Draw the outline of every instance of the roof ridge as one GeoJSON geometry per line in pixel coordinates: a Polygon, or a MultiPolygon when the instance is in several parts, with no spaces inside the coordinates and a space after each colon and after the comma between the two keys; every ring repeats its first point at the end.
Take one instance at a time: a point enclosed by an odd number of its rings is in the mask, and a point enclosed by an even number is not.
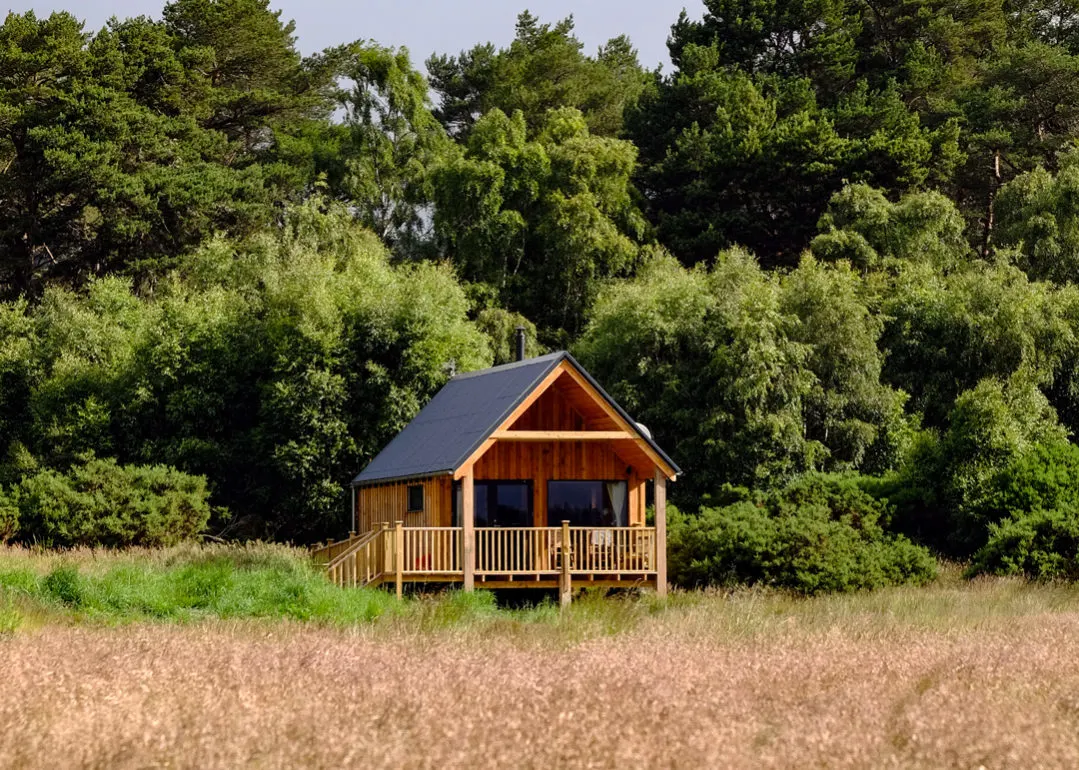
{"type": "Polygon", "coordinates": [[[493,373],[503,372],[513,368],[529,365],[533,365],[538,362],[559,359],[569,356],[568,352],[564,350],[559,350],[539,356],[490,367],[484,369],[476,370],[455,375],[450,381],[456,381],[475,377],[493,373]]]}

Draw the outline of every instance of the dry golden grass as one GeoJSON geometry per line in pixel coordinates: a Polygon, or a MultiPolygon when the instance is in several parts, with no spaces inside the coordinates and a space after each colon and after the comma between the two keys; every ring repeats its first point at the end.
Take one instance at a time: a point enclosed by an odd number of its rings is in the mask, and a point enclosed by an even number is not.
{"type": "Polygon", "coordinates": [[[676,596],[665,610],[633,601],[582,602],[562,621],[552,612],[488,615],[434,624],[438,604],[350,631],[282,623],[211,623],[181,626],[134,624],[119,629],[46,625],[0,639],[0,767],[237,767],[964,767],[1079,767],[1079,592],[1066,586],[1033,587],[1014,581],[946,581],[934,587],[807,600],[749,592],[729,596],[676,596]]]}

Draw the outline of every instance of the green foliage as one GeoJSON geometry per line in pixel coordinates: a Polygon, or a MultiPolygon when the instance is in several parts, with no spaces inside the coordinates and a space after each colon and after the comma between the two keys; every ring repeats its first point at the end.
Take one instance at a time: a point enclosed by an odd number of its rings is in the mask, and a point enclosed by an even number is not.
{"type": "Polygon", "coordinates": [[[887,354],[883,379],[911,395],[911,406],[923,415],[926,426],[941,427],[960,392],[976,387],[981,380],[992,377],[1004,380],[1019,374],[1046,388],[1061,386],[1053,402],[1063,412],[1070,412],[1072,371],[1076,347],[1077,294],[1072,286],[1058,291],[1048,284],[1033,283],[1017,268],[979,263],[955,272],[943,274],[930,268],[907,263],[899,268],[898,275],[887,286],[883,306],[886,322],[880,345],[887,354]]]}
{"type": "MultiPolygon", "coordinates": [[[[392,267],[379,239],[353,223],[349,213],[316,200],[287,212],[282,230],[237,241],[217,239],[187,259],[147,297],[140,297],[128,282],[113,277],[92,282],[83,294],[51,289],[36,308],[17,306],[0,316],[0,381],[19,405],[2,453],[10,456],[16,443],[46,468],[65,468],[85,451],[115,457],[122,463],[166,464],[209,479],[213,503],[235,512],[231,533],[313,539],[341,532],[347,515],[346,484],[359,467],[374,456],[448,378],[451,366],[465,372],[491,363],[486,339],[468,320],[468,300],[447,266],[427,263],[392,267]],[[28,356],[19,365],[2,363],[24,353],[28,356]]],[[[8,476],[24,476],[8,462],[8,476]]]]}
{"type": "Polygon", "coordinates": [[[962,264],[969,257],[970,249],[964,235],[964,221],[953,203],[943,195],[933,192],[916,192],[903,195],[897,203],[890,203],[881,190],[862,184],[848,185],[833,196],[818,226],[821,233],[812,240],[811,249],[820,258],[829,261],[846,260],[862,271],[877,269],[901,261],[927,264],[938,270],[947,270],[962,264]]]}
{"type": "Polygon", "coordinates": [[[975,555],[967,572],[971,575],[980,574],[1021,575],[1037,579],[1050,580],[1056,579],[1079,580],[1079,519],[1074,507],[1065,509],[1037,509],[1017,514],[990,526],[988,541],[975,555]]]}
{"type": "Polygon", "coordinates": [[[1079,213],[1073,204],[1079,189],[1079,153],[1072,152],[1064,156],[1059,172],[1055,175],[1042,168],[1038,168],[1017,178],[1002,188],[997,201],[999,220],[998,243],[1017,248],[1020,265],[1032,279],[1068,283],[1079,282],[1079,213]]]}
{"type": "Polygon", "coordinates": [[[178,551],[164,561],[155,561],[145,555],[119,560],[107,569],[95,571],[82,570],[75,562],[61,562],[42,577],[25,571],[0,571],[0,592],[59,606],[80,616],[113,622],[139,620],[187,621],[205,617],[230,618],[284,618],[346,626],[370,621],[392,609],[395,601],[388,593],[373,590],[336,588],[300,553],[264,546],[242,548],[178,551]]]}
{"type": "MultiPolygon", "coordinates": [[[[877,33],[893,34],[894,28],[867,5],[840,0],[732,3],[725,0],[709,0],[704,18],[696,23],[684,15],[673,28],[669,44],[677,70],[646,92],[627,120],[628,132],[641,151],[640,181],[661,241],[687,264],[710,259],[721,249],[738,242],[756,252],[765,264],[792,265],[809,241],[827,200],[848,182],[864,182],[898,194],[949,177],[958,160],[959,125],[937,110],[926,120],[917,108],[927,102],[910,94],[912,84],[904,82],[903,61],[881,62],[880,54],[898,55],[895,39],[878,48],[877,33]]],[[[915,13],[912,26],[921,26],[926,17],[915,13]]]]}
{"type": "Polygon", "coordinates": [[[192,538],[204,529],[211,515],[205,480],[162,466],[120,466],[115,461],[90,458],[75,465],[66,473],[45,469],[25,478],[0,498],[0,510],[11,509],[18,511],[18,538],[26,542],[34,542],[51,547],[66,547],[83,545],[117,547],[132,545],[153,546],[170,545],[192,538]]]}
{"type": "Polygon", "coordinates": [[[0,494],[0,544],[5,543],[15,537],[19,530],[19,507],[6,495],[0,494]]]}
{"type": "Polygon", "coordinates": [[[178,0],[166,6],[161,23],[143,17],[112,21],[97,35],[86,34],[72,15],[59,12],[40,20],[32,13],[8,15],[0,29],[0,158],[5,170],[0,183],[0,294],[38,293],[43,281],[65,281],[125,268],[143,270],[186,251],[219,229],[240,234],[270,220],[272,202],[288,195],[290,187],[304,183],[303,172],[281,158],[281,146],[307,122],[327,117],[332,70],[320,56],[303,62],[295,51],[291,24],[283,24],[265,0],[178,0]]]}
{"type": "Polygon", "coordinates": [[[570,106],[580,110],[592,135],[612,137],[620,135],[624,108],[634,102],[645,86],[647,77],[640,67],[635,50],[626,36],[615,37],[602,46],[595,58],[584,55],[582,42],[573,34],[573,20],[571,16],[553,25],[540,23],[538,18],[526,11],[518,15],[515,38],[509,47],[498,50],[490,43],[476,46],[458,56],[436,55],[427,60],[426,67],[439,98],[438,118],[453,135],[464,137],[473,129],[476,119],[496,108],[509,115],[520,109],[531,131],[539,131],[549,110],[570,106]]]}
{"type": "Polygon", "coordinates": [[[975,515],[987,530],[986,542],[974,553],[969,573],[1020,574],[1035,578],[1076,580],[1079,576],[1079,490],[1075,482],[1079,475],[1079,447],[1062,441],[1040,444],[1014,459],[988,482],[975,515]]]}
{"type": "Polygon", "coordinates": [[[722,254],[711,271],[685,269],[669,256],[658,254],[645,263],[636,279],[609,287],[598,300],[589,327],[575,349],[582,361],[629,411],[650,427],[660,444],[672,452],[687,474],[672,492],[682,501],[694,501],[726,484],[775,486],[803,471],[861,468],[881,469],[895,462],[907,431],[900,394],[879,383],[881,356],[876,347],[877,326],[852,272],[807,261],[786,279],[767,276],[745,251],[722,254]]]}
{"type": "Polygon", "coordinates": [[[524,314],[554,338],[559,330],[577,332],[602,280],[627,273],[634,265],[643,223],[630,194],[629,179],[636,158],[633,146],[628,142],[591,135],[580,111],[567,108],[547,112],[537,137],[530,141],[522,112],[509,116],[496,109],[478,121],[468,137],[466,151],[434,170],[435,205],[434,229],[443,249],[450,254],[463,279],[492,286],[507,309],[524,314]]]}
{"type": "Polygon", "coordinates": [[[886,493],[898,506],[897,527],[959,558],[968,558],[986,542],[989,525],[1003,515],[999,508],[1003,499],[995,488],[1011,471],[1007,470],[1041,444],[1063,442],[1067,435],[1057,421],[1055,413],[1041,392],[1024,377],[1015,377],[1005,382],[988,378],[959,396],[949,416],[947,429],[938,437],[932,433],[922,436],[906,465],[886,493]]]}
{"type": "Polygon", "coordinates": [[[516,361],[516,331],[518,327],[523,328],[525,335],[525,354],[528,359],[545,353],[538,341],[536,327],[521,314],[511,312],[498,307],[488,307],[476,314],[475,325],[486,336],[494,357],[494,366],[516,361]]]}
{"type": "Polygon", "coordinates": [[[345,112],[343,125],[328,130],[333,143],[319,155],[319,168],[327,172],[330,189],[349,202],[358,220],[373,231],[397,254],[417,257],[424,248],[424,208],[431,200],[430,176],[433,168],[455,148],[430,110],[427,81],[411,65],[407,51],[370,44],[356,44],[348,50],[344,66],[352,87],[339,95],[339,103],[345,112]]]}
{"type": "Polygon", "coordinates": [[[936,574],[936,564],[927,551],[902,537],[885,533],[889,508],[859,488],[856,478],[808,475],[780,490],[758,495],[718,508],[702,508],[697,516],[685,516],[676,510],[671,513],[669,528],[670,569],[674,581],[686,586],[756,584],[785,588],[807,594],[877,588],[886,585],[929,582],[936,574]]]}

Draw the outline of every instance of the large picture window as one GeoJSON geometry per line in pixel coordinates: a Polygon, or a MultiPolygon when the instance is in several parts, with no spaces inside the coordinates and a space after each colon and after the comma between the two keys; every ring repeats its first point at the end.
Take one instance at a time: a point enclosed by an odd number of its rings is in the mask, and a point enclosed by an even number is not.
{"type": "MultiPolygon", "coordinates": [[[[475,527],[529,527],[533,525],[532,510],[532,483],[528,481],[475,481],[474,487],[475,527]]],[[[456,486],[454,501],[454,518],[455,526],[460,526],[462,498],[459,482],[456,486]]]]}
{"type": "Polygon", "coordinates": [[[557,526],[567,519],[571,526],[628,526],[628,506],[627,483],[623,481],[598,481],[548,481],[548,503],[547,520],[548,526],[557,526]]]}

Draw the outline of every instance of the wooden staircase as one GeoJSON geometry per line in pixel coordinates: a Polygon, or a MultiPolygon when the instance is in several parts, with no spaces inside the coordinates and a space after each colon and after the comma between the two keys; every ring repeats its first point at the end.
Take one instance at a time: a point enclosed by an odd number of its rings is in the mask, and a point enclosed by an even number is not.
{"type": "Polygon", "coordinates": [[[392,559],[392,547],[387,547],[387,541],[393,537],[393,530],[381,529],[335,544],[330,544],[314,552],[315,561],[324,563],[329,579],[340,587],[354,587],[375,586],[381,583],[392,570],[392,564],[387,564],[387,558],[392,559]]]}

